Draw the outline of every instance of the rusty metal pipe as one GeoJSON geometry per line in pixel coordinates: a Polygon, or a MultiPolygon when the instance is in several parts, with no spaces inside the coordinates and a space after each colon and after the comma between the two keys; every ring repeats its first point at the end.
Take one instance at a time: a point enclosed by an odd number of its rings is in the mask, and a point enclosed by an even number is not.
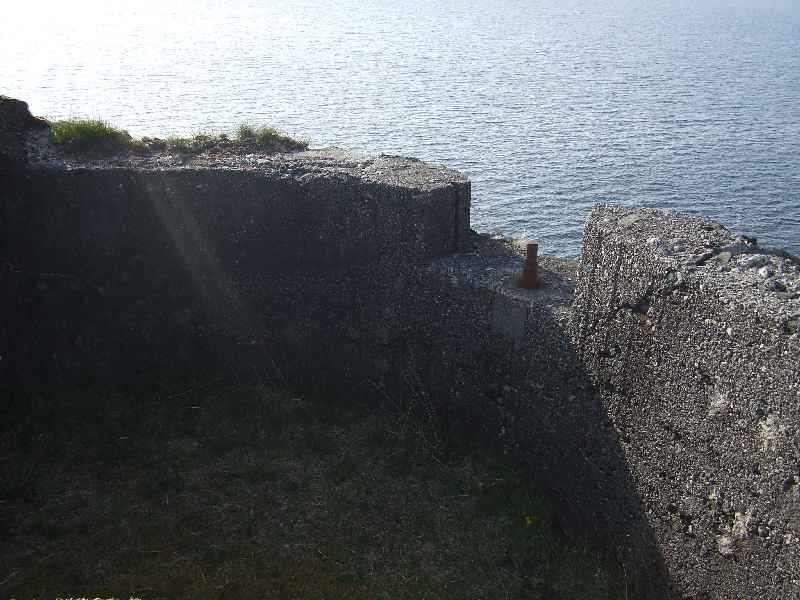
{"type": "Polygon", "coordinates": [[[533,240],[528,240],[522,243],[525,248],[525,256],[523,264],[523,269],[517,280],[518,287],[525,289],[532,289],[538,287],[538,242],[533,240]]]}

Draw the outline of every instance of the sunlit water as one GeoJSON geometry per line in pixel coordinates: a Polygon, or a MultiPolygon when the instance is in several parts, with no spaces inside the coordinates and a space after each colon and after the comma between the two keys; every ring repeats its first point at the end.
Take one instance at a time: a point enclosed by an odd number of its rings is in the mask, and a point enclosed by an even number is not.
{"type": "Polygon", "coordinates": [[[3,7],[0,40],[0,93],[28,100],[34,113],[52,118],[100,116],[136,134],[180,134],[231,129],[242,121],[270,124],[320,145],[415,156],[463,170],[473,181],[473,227],[541,240],[543,252],[572,256],[579,254],[582,225],[593,202],[612,201],[706,214],[767,243],[800,251],[800,3],[795,0],[523,0],[347,0],[107,1],[99,2],[15,2],[3,7]]]}

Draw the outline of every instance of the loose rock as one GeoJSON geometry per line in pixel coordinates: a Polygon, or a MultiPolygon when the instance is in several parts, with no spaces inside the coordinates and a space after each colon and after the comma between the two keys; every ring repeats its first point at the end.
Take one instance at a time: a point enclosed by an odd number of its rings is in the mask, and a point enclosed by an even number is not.
{"type": "Polygon", "coordinates": [[[722,555],[727,557],[734,556],[736,549],[734,540],[730,535],[718,536],[717,542],[718,552],[722,555]]]}
{"type": "Polygon", "coordinates": [[[755,255],[751,255],[747,257],[740,262],[741,266],[745,268],[757,268],[761,267],[765,265],[769,262],[769,257],[760,253],[755,255]]]}

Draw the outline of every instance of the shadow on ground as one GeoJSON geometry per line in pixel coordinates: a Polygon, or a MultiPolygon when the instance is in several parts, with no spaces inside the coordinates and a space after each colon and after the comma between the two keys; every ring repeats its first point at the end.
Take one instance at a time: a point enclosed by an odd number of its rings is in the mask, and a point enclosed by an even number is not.
{"type": "Polygon", "coordinates": [[[557,507],[557,524],[576,543],[588,543],[619,565],[628,597],[669,598],[671,585],[655,537],[646,519],[625,456],[624,447],[606,413],[590,377],[572,344],[569,332],[576,263],[547,257],[540,258],[540,289],[530,291],[518,289],[509,283],[521,262],[515,249],[508,241],[477,238],[473,253],[443,259],[432,266],[433,275],[411,294],[407,343],[396,360],[404,362],[407,395],[430,408],[444,425],[450,438],[487,442],[519,464],[557,507]]]}
{"type": "Polygon", "coordinates": [[[325,399],[307,399],[272,387],[212,384],[183,387],[48,389],[8,390],[0,435],[0,539],[0,597],[89,597],[196,598],[235,594],[264,598],[624,598],[611,569],[584,545],[566,543],[553,527],[552,510],[520,470],[500,455],[441,446],[436,432],[398,407],[351,403],[333,405],[325,399]]]}

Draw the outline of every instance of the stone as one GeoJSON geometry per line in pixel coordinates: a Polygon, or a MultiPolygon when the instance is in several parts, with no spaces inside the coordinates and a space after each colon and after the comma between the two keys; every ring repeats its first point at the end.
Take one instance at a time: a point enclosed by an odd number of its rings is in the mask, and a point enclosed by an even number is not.
{"type": "Polygon", "coordinates": [[[0,95],[0,170],[22,167],[28,162],[24,144],[25,134],[30,131],[38,129],[46,129],[49,125],[47,121],[32,116],[25,102],[0,95]]]}
{"type": "Polygon", "coordinates": [[[736,546],[735,541],[732,536],[724,535],[717,538],[717,546],[719,554],[726,557],[730,557],[734,555],[736,551],[736,546]]]}
{"type": "Polygon", "coordinates": [[[721,252],[717,255],[716,260],[721,264],[725,264],[729,263],[733,255],[731,252],[727,251],[722,251],[724,252],[721,252]]]}
{"type": "Polygon", "coordinates": [[[738,237],[736,242],[729,244],[727,244],[719,248],[720,254],[730,254],[731,256],[735,256],[752,251],[753,247],[752,245],[747,243],[738,237]]]}
{"type": "MultiPolygon", "coordinates": [[[[777,279],[773,278],[768,278],[764,284],[765,289],[781,293],[785,293],[787,288],[785,284],[781,281],[777,279]]],[[[768,267],[761,267],[764,269],[768,267]]]]}
{"type": "Polygon", "coordinates": [[[627,227],[636,223],[642,219],[641,215],[635,213],[632,214],[628,215],[619,219],[618,224],[624,227],[627,227]]]}
{"type": "Polygon", "coordinates": [[[761,267],[757,270],[757,275],[763,279],[767,279],[773,276],[774,270],[770,265],[766,265],[761,267]]]}
{"type": "Polygon", "coordinates": [[[770,262],[770,257],[762,254],[754,254],[756,255],[751,255],[743,259],[740,263],[741,266],[748,269],[753,268],[758,268],[763,266],[770,262]]]}
{"type": "Polygon", "coordinates": [[[714,257],[714,251],[701,251],[689,260],[689,265],[701,265],[710,259],[714,257]]]}
{"type": "Polygon", "coordinates": [[[789,335],[794,335],[798,333],[800,319],[796,318],[791,318],[786,321],[785,328],[789,335]]]}
{"type": "Polygon", "coordinates": [[[32,129],[39,129],[49,127],[46,120],[32,116],[26,102],[0,95],[0,136],[5,133],[20,133],[32,129]]]}

